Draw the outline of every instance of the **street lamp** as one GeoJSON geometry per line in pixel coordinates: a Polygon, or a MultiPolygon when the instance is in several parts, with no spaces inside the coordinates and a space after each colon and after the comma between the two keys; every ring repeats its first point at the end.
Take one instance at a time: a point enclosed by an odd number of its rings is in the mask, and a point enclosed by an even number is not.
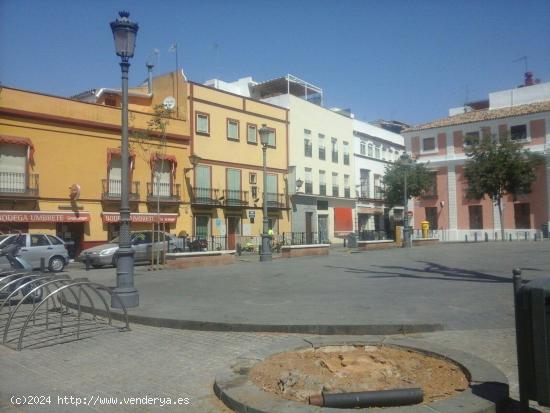
{"type": "Polygon", "coordinates": [[[268,232],[269,223],[267,213],[267,178],[266,155],[269,139],[269,135],[271,131],[264,123],[259,131],[263,154],[263,220],[262,243],[262,248],[260,256],[260,261],[263,262],[272,261],[271,241],[268,232]]]}
{"type": "Polygon", "coordinates": [[[111,306],[115,308],[121,308],[122,304],[126,307],[135,307],[139,305],[139,295],[137,290],[134,286],[134,252],[131,245],[130,230],[129,187],[129,160],[128,137],[128,73],[130,65],[129,60],[134,54],[136,35],[139,27],[137,23],[132,22],[128,19],[129,13],[125,11],[121,11],[118,18],[110,24],[114,39],[116,54],[121,58],[122,86],[121,131],[121,192],[119,246],[116,257],[116,287],[114,291],[120,299],[121,303],[111,295],[111,306]]]}
{"type": "Polygon", "coordinates": [[[408,201],[407,180],[409,171],[408,170],[413,163],[413,159],[407,154],[403,153],[400,158],[400,162],[404,167],[404,199],[403,222],[404,226],[403,227],[403,247],[408,248],[412,247],[412,243],[409,224],[408,211],[408,201]]]}

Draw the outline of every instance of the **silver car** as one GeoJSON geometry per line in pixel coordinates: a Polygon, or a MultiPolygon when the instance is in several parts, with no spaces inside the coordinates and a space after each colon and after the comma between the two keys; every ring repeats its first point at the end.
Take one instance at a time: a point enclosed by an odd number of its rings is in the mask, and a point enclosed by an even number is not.
{"type": "Polygon", "coordinates": [[[42,258],[45,258],[45,263],[48,269],[53,272],[57,272],[62,271],[69,261],[68,253],[64,242],[57,236],[46,234],[32,234],[24,233],[22,234],[14,234],[0,235],[0,248],[4,247],[13,243],[17,243],[20,246],[18,255],[25,259],[33,268],[40,268],[42,258]]]}
{"type": "MultiPolygon", "coordinates": [[[[152,254],[158,251],[166,251],[171,252],[176,249],[176,238],[172,235],[162,232],[154,233],[155,237],[154,249],[152,239],[153,235],[153,231],[137,231],[131,233],[131,244],[134,251],[134,262],[146,262],[151,261],[152,254]],[[157,241],[160,237],[160,241],[157,241]]],[[[111,242],[90,248],[82,251],[79,255],[76,260],[85,263],[87,258],[92,267],[96,268],[100,268],[106,265],[111,265],[116,266],[117,260],[117,252],[119,248],[119,238],[115,237],[111,242]]]]}

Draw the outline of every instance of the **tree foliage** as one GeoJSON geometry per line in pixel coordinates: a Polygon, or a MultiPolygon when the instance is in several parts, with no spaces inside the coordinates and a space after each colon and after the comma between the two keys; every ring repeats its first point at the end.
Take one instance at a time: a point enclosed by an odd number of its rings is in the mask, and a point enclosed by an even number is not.
{"type": "Polygon", "coordinates": [[[434,183],[434,173],[427,168],[425,164],[417,163],[411,163],[409,164],[398,161],[387,166],[383,180],[384,188],[384,195],[386,204],[390,207],[397,205],[403,205],[404,197],[404,188],[405,174],[407,174],[407,199],[420,196],[430,190],[434,183]]]}
{"type": "Polygon", "coordinates": [[[504,238],[504,230],[502,216],[502,200],[504,196],[511,195],[515,201],[518,195],[530,193],[532,184],[536,179],[536,167],[543,162],[543,158],[539,155],[523,149],[521,143],[512,140],[508,137],[501,138],[498,142],[492,137],[486,136],[479,141],[467,142],[466,153],[469,159],[464,166],[464,175],[467,181],[466,195],[468,199],[480,199],[487,195],[499,208],[502,238],[504,238]]]}

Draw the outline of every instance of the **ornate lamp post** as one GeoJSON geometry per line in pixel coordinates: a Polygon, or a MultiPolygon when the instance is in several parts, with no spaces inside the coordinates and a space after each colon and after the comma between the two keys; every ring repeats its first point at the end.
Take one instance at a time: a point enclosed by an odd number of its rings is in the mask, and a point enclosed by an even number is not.
{"type": "MultiPolygon", "coordinates": [[[[122,84],[121,133],[121,195],[119,245],[116,264],[117,268],[116,287],[114,291],[126,307],[135,307],[139,305],[139,295],[137,290],[134,286],[134,252],[131,245],[130,230],[129,185],[129,160],[128,137],[128,73],[130,65],[129,60],[134,54],[136,35],[139,27],[137,23],[132,22],[128,19],[129,13],[125,11],[121,11],[118,18],[110,24],[114,39],[116,53],[121,59],[122,84]]],[[[111,306],[117,308],[121,307],[120,303],[111,297],[111,306]]]]}
{"type": "Polygon", "coordinates": [[[260,262],[272,261],[271,240],[268,231],[269,222],[267,212],[267,178],[266,155],[270,130],[264,123],[259,131],[263,154],[263,220],[262,243],[262,248],[260,256],[260,262]]]}
{"type": "Polygon", "coordinates": [[[413,161],[411,157],[405,153],[400,157],[400,162],[404,167],[404,212],[403,221],[404,225],[403,230],[403,248],[412,248],[412,243],[410,229],[409,225],[408,210],[408,201],[407,180],[409,171],[409,167],[412,165],[413,161]]]}

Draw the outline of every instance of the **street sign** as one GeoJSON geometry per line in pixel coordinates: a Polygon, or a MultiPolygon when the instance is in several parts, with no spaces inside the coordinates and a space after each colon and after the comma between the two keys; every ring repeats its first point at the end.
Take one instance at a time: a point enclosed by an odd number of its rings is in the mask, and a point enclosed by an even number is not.
{"type": "Polygon", "coordinates": [[[249,209],[248,214],[249,219],[251,219],[255,218],[255,212],[254,210],[250,210],[249,209]]]}

